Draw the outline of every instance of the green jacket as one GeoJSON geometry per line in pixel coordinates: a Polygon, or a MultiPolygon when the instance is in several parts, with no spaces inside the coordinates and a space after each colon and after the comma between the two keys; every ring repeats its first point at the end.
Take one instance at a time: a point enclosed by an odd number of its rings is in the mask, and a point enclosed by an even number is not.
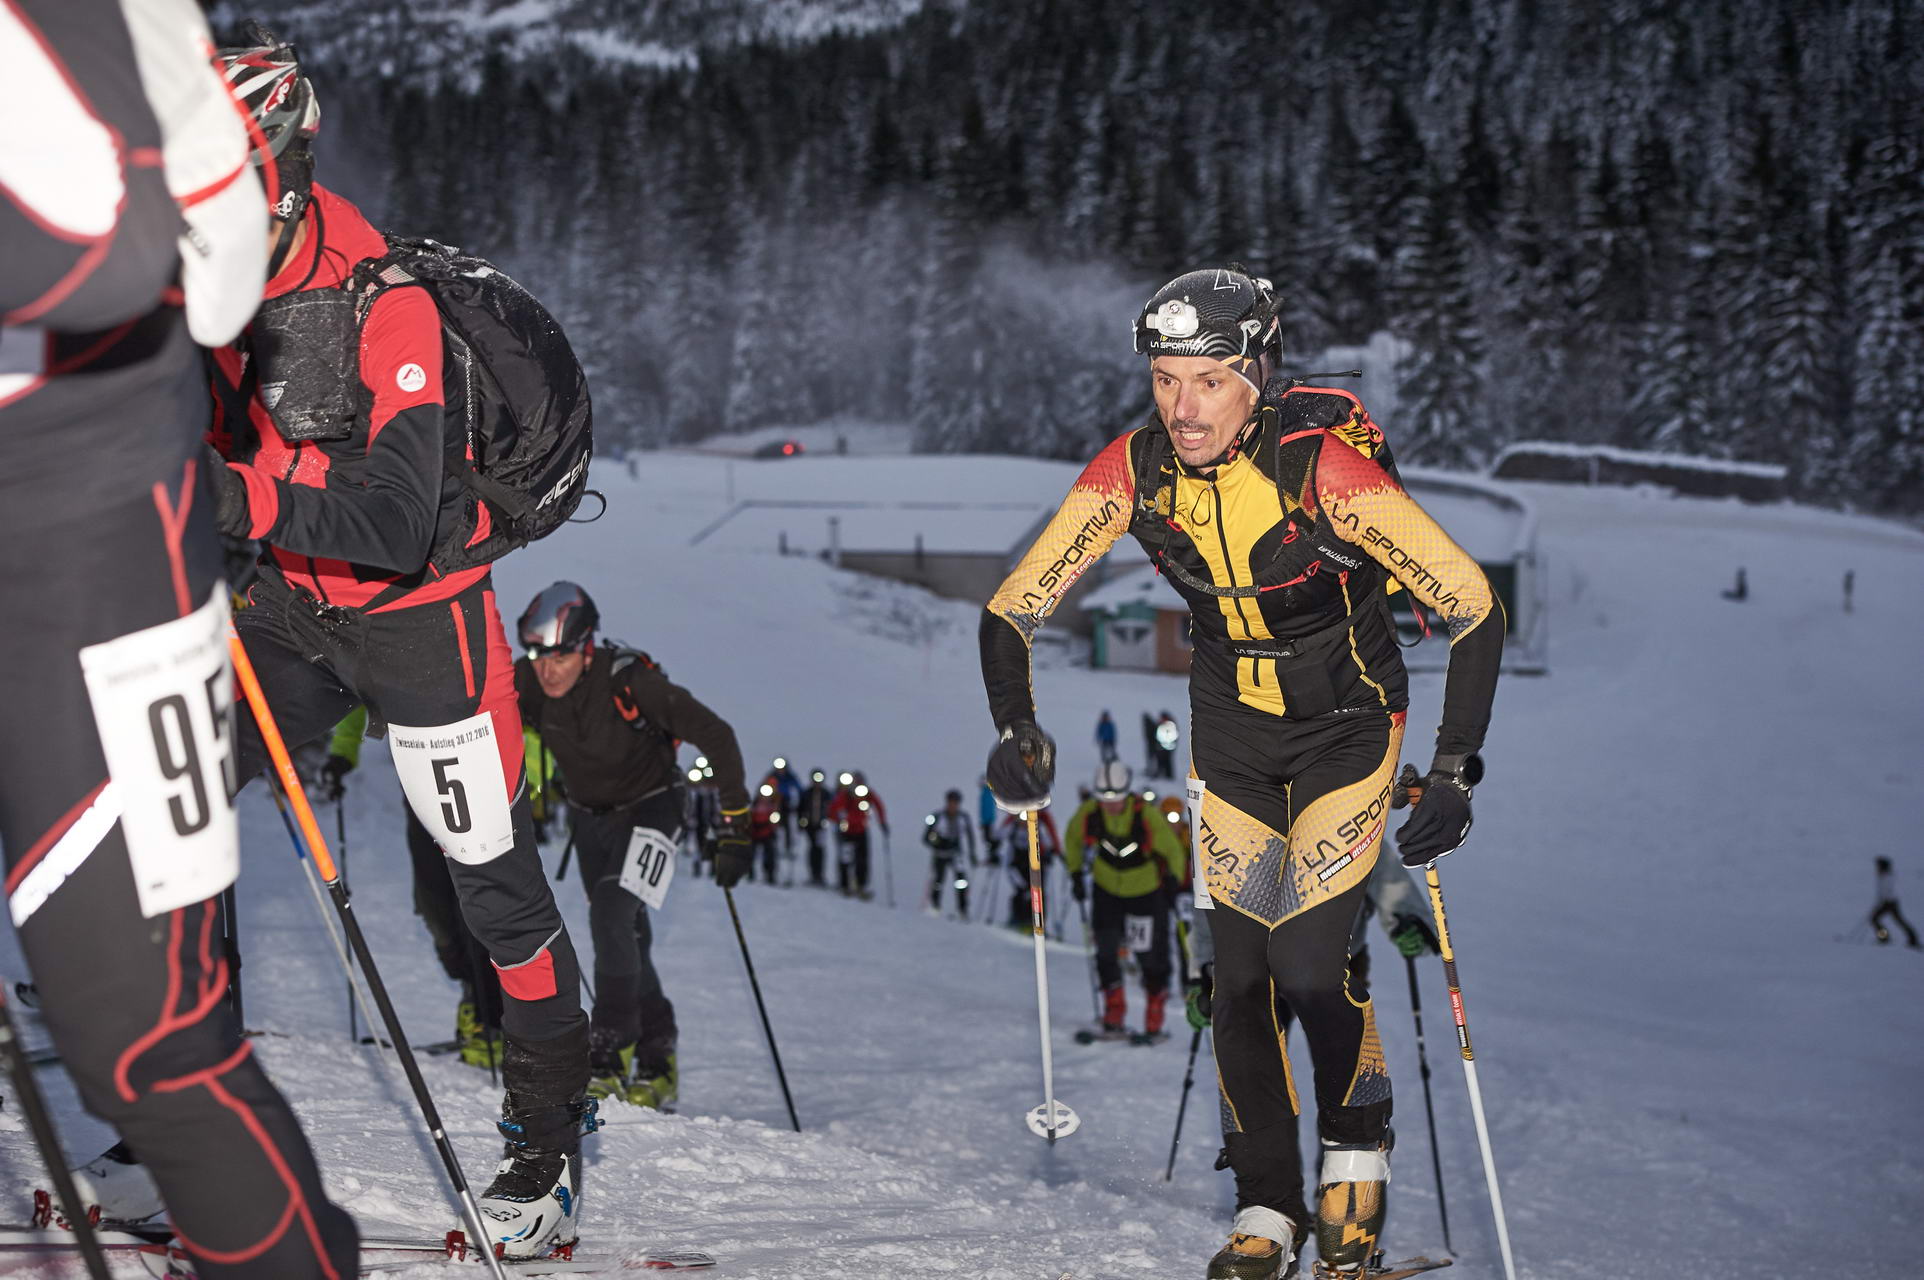
{"type": "Polygon", "coordinates": [[[1098,888],[1116,897],[1137,898],[1156,892],[1167,878],[1180,883],[1184,870],[1185,854],[1172,823],[1133,793],[1118,814],[1111,818],[1094,798],[1084,802],[1071,817],[1064,838],[1065,863],[1071,875],[1081,872],[1086,857],[1094,862],[1093,880],[1098,888]]]}

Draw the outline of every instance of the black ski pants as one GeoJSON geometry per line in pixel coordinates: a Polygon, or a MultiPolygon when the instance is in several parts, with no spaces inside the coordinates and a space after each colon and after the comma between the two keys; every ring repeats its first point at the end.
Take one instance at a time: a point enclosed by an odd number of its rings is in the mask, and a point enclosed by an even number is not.
{"type": "Polygon", "coordinates": [[[672,847],[679,843],[682,796],[679,789],[669,789],[620,808],[596,812],[571,807],[576,853],[588,899],[595,979],[594,1035],[597,1042],[614,1046],[637,1045],[637,1062],[651,1066],[663,1065],[679,1041],[674,1007],[666,996],[651,956],[652,930],[648,907],[619,883],[632,833],[637,826],[660,832],[672,847]]]}
{"type": "Polygon", "coordinates": [[[968,867],[958,851],[935,854],[932,860],[932,872],[928,895],[928,903],[931,909],[940,913],[944,888],[954,886],[959,919],[970,920],[969,900],[968,867]]]}
{"type": "Polygon", "coordinates": [[[1205,785],[1198,839],[1214,910],[1210,925],[1216,949],[1213,1036],[1223,1100],[1226,1151],[1237,1178],[1238,1207],[1261,1205],[1309,1222],[1297,1134],[1298,1092],[1290,1069],[1279,1002],[1294,1013],[1310,1048],[1319,1137],[1341,1143],[1369,1143],[1383,1138],[1391,1115],[1391,1087],[1370,1003],[1349,981],[1349,944],[1386,825],[1388,795],[1402,736],[1402,714],[1350,713],[1293,722],[1196,690],[1191,734],[1195,772],[1205,785]]]}
{"type": "Polygon", "coordinates": [[[839,868],[841,889],[844,894],[864,894],[869,888],[871,856],[869,832],[865,829],[858,832],[840,832],[839,868]]]}
{"type": "Polygon", "coordinates": [[[1888,932],[1881,923],[1886,916],[1891,916],[1907,936],[1908,945],[1916,948],[1919,944],[1919,937],[1916,931],[1904,917],[1897,901],[1893,899],[1880,901],[1870,915],[1869,922],[1880,937],[1888,936],[1888,932]]]}
{"type": "Polygon", "coordinates": [[[819,886],[825,885],[826,853],[820,826],[803,827],[808,843],[807,855],[809,884],[819,886]]]}
{"type": "Polygon", "coordinates": [[[487,952],[463,920],[459,898],[450,869],[451,863],[434,839],[409,808],[406,812],[406,840],[413,872],[413,902],[415,914],[423,920],[445,974],[461,986],[464,998],[474,1001],[478,1020],[485,1027],[500,1030],[503,1005],[501,986],[487,952]]]}
{"type": "MultiPolygon", "coordinates": [[[[155,813],[137,804],[115,818],[127,778],[112,784],[78,655],[82,649],[176,620],[223,594],[220,551],[210,522],[213,496],[192,462],[147,488],[52,504],[0,499],[0,615],[16,621],[0,685],[0,841],[6,852],[8,893],[21,944],[42,997],[44,1020],[87,1109],[113,1126],[155,1177],[173,1223],[206,1280],[353,1280],[359,1240],[351,1217],[327,1200],[310,1147],[289,1107],[255,1059],[226,998],[229,976],[212,898],[148,917],[142,912],[125,836],[131,821],[166,839],[232,808],[219,762],[232,742],[229,716],[209,717],[210,735],[193,735],[158,701],[149,706],[150,721],[166,741],[119,742],[150,753],[179,785],[155,813]]],[[[126,416],[129,433],[166,430],[165,405],[152,399],[126,416]]],[[[215,685],[182,691],[196,701],[228,695],[224,669],[215,685]]],[[[184,397],[199,407],[206,399],[196,361],[184,397]]]]}
{"type": "MultiPolygon", "coordinates": [[[[507,646],[489,580],[484,578],[451,599],[375,613],[329,607],[294,589],[268,569],[249,593],[250,602],[235,622],[289,748],[322,737],[357,703],[367,704],[371,723],[417,727],[451,726],[487,712],[499,758],[462,773],[437,768],[442,813],[417,816],[432,830],[438,821],[482,822],[484,788],[504,787],[508,800],[504,831],[476,833],[505,843],[483,861],[447,861],[464,920],[487,950],[503,988],[503,1033],[538,1055],[542,1043],[570,1044],[585,1031],[575,953],[551,893],[537,850],[521,763],[521,730],[507,646]]],[[[252,714],[242,714],[237,735],[238,777],[248,781],[269,762],[252,714]]],[[[579,1068],[584,1087],[588,1070],[584,1054],[579,1068]]]]}
{"type": "MultiPolygon", "coordinates": [[[[1091,918],[1096,954],[1096,966],[1100,983],[1105,989],[1122,984],[1122,967],[1118,956],[1130,931],[1130,921],[1148,918],[1148,946],[1136,950],[1144,992],[1150,996],[1167,991],[1173,969],[1169,948],[1170,910],[1167,895],[1160,889],[1142,897],[1120,897],[1099,887],[1093,888],[1091,918]]],[[[1138,932],[1146,926],[1136,925],[1138,932]]]]}
{"type": "Polygon", "coordinates": [[[779,856],[778,837],[773,834],[754,839],[749,872],[750,880],[755,879],[755,866],[759,864],[763,881],[770,884],[776,884],[779,856]]]}

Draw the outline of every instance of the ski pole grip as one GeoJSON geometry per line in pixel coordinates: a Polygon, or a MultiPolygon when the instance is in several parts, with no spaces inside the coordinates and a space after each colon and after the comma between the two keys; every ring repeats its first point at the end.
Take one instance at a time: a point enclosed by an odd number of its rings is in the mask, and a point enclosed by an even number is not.
{"type": "Polygon", "coordinates": [[[243,644],[237,634],[230,629],[229,644],[236,675],[283,789],[293,803],[297,822],[306,841],[316,868],[325,882],[331,886],[339,880],[338,870],[326,846],[310,804],[243,644]]]}

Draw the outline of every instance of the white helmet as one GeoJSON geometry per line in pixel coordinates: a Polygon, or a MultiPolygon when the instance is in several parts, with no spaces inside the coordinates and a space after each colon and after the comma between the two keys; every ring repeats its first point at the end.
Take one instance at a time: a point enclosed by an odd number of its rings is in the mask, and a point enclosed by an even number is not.
{"type": "Polygon", "coordinates": [[[1120,760],[1108,760],[1099,767],[1095,777],[1093,790],[1098,798],[1104,800],[1116,800],[1124,798],[1131,790],[1132,770],[1120,760]]]}

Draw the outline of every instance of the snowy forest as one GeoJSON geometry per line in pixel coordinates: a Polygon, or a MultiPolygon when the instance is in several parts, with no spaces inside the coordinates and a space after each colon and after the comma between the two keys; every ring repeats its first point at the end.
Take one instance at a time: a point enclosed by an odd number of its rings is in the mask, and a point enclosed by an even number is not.
{"type": "Polygon", "coordinates": [[[1404,460],[1473,466],[1517,438],[1585,441],[1787,464],[1799,497],[1871,510],[1919,510],[1924,495],[1924,10],[1903,0],[1637,0],[1561,5],[1535,0],[1312,0],[1296,3],[1034,0],[632,3],[524,0],[412,15],[404,3],[334,0],[255,8],[304,50],[326,111],[320,171],[392,231],[435,236],[496,260],[550,302],[594,376],[602,448],[615,452],[750,427],[839,418],[913,422],[922,449],[1081,456],[1143,415],[1147,388],[1127,331],[1142,298],[1177,271],[1240,260],[1281,286],[1291,369],[1322,371],[1321,353],[1387,331],[1408,344],[1391,434],[1404,460]]]}

